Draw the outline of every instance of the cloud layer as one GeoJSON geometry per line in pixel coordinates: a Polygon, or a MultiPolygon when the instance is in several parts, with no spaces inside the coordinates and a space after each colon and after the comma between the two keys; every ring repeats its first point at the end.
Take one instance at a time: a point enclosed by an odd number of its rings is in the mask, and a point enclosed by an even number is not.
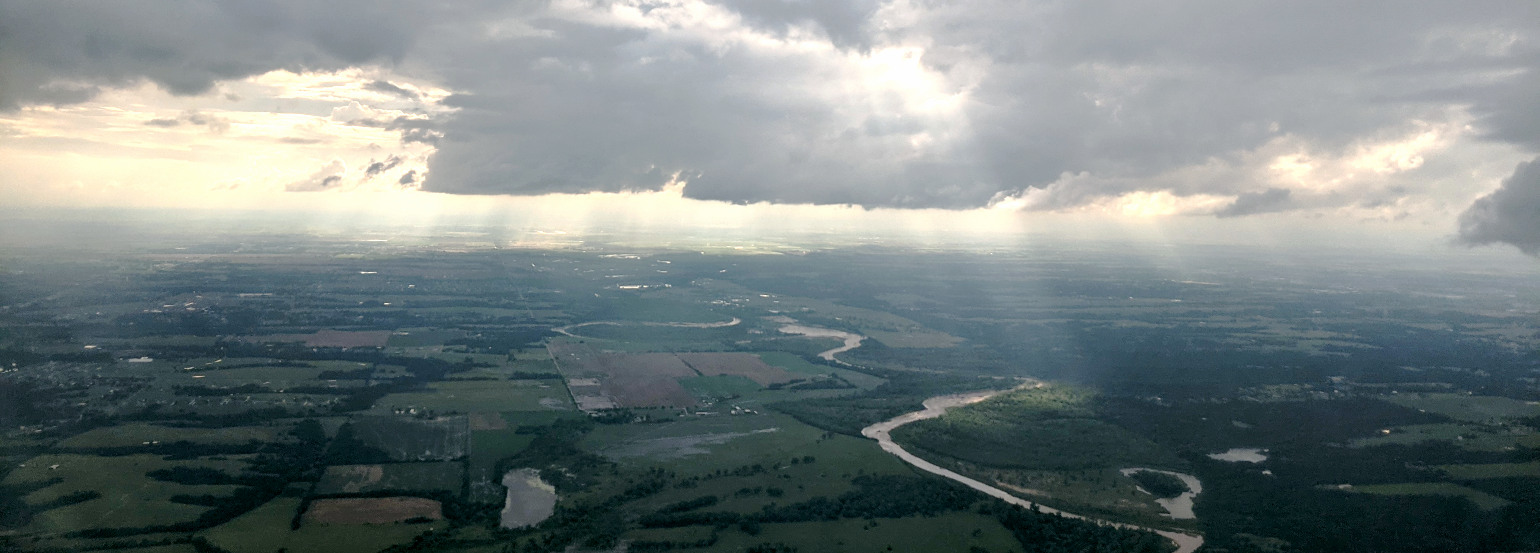
{"type": "MultiPolygon", "coordinates": [[[[399,132],[403,140],[437,147],[426,171],[400,177],[435,192],[481,194],[654,190],[684,182],[687,197],[727,201],[964,208],[994,205],[1055,212],[1157,197],[1171,212],[1239,216],[1301,210],[1391,218],[1415,215],[1446,219],[1497,182],[1486,173],[1540,153],[1540,9],[1526,2],[1236,2],[1209,0],[1158,3],[965,0],[941,3],[900,0],[553,0],[538,3],[437,5],[399,0],[392,2],[159,3],[149,6],[102,2],[4,2],[0,13],[0,109],[84,101],[100,90],[148,80],[175,94],[209,94],[217,83],[280,69],[322,71],[376,65],[456,92],[442,102],[453,114],[353,121],[399,132]]],[[[1499,223],[1514,215],[1479,203],[1461,219],[1467,239],[1525,243],[1513,234],[1540,231],[1499,223]]],[[[374,78],[360,87],[400,101],[421,101],[416,88],[374,78]]],[[[1493,197],[1530,183],[1521,168],[1493,197]]],[[[149,125],[199,124],[191,115],[149,125]]],[[[324,188],[324,177],[296,188],[324,188]]]]}

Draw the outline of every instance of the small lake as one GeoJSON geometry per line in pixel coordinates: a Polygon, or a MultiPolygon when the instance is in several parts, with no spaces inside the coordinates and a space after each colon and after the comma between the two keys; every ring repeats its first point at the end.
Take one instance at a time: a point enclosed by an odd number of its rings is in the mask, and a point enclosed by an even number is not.
{"type": "Polygon", "coordinates": [[[1207,454],[1207,456],[1212,459],[1228,462],[1236,462],[1259,463],[1267,460],[1266,449],[1258,448],[1233,448],[1223,452],[1207,454]]]}
{"type": "Polygon", "coordinates": [[[531,526],[544,520],[552,515],[558,497],[554,488],[543,480],[536,469],[529,468],[513,469],[506,473],[501,482],[507,489],[505,506],[501,513],[501,527],[510,529],[531,526]]]}

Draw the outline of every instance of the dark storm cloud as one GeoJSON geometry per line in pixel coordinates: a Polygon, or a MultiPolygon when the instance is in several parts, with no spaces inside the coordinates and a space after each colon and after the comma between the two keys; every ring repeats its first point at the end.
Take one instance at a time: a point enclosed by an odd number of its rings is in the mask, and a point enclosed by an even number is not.
{"type": "Polygon", "coordinates": [[[409,170],[398,179],[398,184],[405,186],[409,186],[415,184],[417,181],[417,170],[409,170]]]}
{"type": "Polygon", "coordinates": [[[103,2],[87,0],[0,1],[0,75],[0,111],[32,103],[78,103],[92,98],[101,86],[126,86],[146,79],[177,95],[206,93],[218,81],[245,77],[277,69],[325,70],[397,60],[407,54],[430,10],[420,2],[351,0],[320,2],[289,0],[270,2],[208,2],[191,0],[147,2],[103,2]]]}
{"type": "MultiPolygon", "coordinates": [[[[671,40],[661,32],[535,17],[525,20],[536,32],[493,45],[500,55],[481,64],[449,64],[446,73],[462,111],[445,124],[428,190],[481,194],[656,189],[678,172],[690,177],[686,196],[737,202],[777,201],[912,207],[970,207],[1038,188],[1036,208],[1067,208],[1138,190],[1236,197],[1226,215],[1281,209],[1291,200],[1277,185],[1248,178],[1153,179],[1188,167],[1215,164],[1226,177],[1246,176],[1247,154],[1283,137],[1294,137],[1314,152],[1349,154],[1364,138],[1385,139],[1414,121],[1447,122],[1451,106],[1474,105],[1485,113],[1478,126],[1494,140],[1517,141],[1536,126],[1523,121],[1540,89],[1531,76],[1540,18],[1527,3],[1288,2],[1246,3],[1203,1],[1130,5],[1122,2],[956,2],[925,4],[907,16],[866,2],[721,1],[753,28],[776,31],[811,22],[840,44],[925,44],[924,65],[941,77],[946,93],[966,90],[970,101],[945,125],[878,104],[881,97],[830,101],[820,84],[836,89],[859,77],[776,55],[756,56],[749,47],[671,40]],[[902,137],[917,130],[966,139],[932,154],[912,154],[902,137]]],[[[1365,200],[1348,191],[1326,199],[1346,207],[1365,200]]]]}
{"type": "Polygon", "coordinates": [[[1459,238],[1467,244],[1478,245],[1501,243],[1509,244],[1532,256],[1540,256],[1540,157],[1517,166],[1512,176],[1505,180],[1499,189],[1477,200],[1460,218],[1459,238]]]}
{"type": "MultiPolygon", "coordinates": [[[[681,178],[689,197],[729,201],[966,208],[1009,197],[1031,197],[1033,209],[1066,209],[1136,191],[1233,198],[1223,216],[1290,209],[1388,205],[1424,191],[1415,167],[1366,189],[1311,194],[1254,178],[1270,161],[1258,151],[1284,139],[1320,156],[1350,156],[1362,141],[1398,139],[1415,120],[1460,127],[1464,112],[1473,117],[1471,135],[1540,152],[1540,7],[1531,2],[1195,0],[1164,2],[958,0],[951,2],[885,2],[878,0],[768,0],[529,2],[507,5],[301,1],[274,3],[0,2],[0,108],[83,100],[100,88],[148,80],[180,95],[208,91],[214,83],[279,68],[320,70],[379,64],[456,92],[443,103],[459,111],[447,117],[352,122],[400,131],[402,142],[437,146],[421,186],[440,193],[489,194],[653,190],[681,178]],[[923,52],[916,69],[896,46],[923,52]]],[[[413,91],[383,79],[365,87],[404,98],[413,91]]]]}

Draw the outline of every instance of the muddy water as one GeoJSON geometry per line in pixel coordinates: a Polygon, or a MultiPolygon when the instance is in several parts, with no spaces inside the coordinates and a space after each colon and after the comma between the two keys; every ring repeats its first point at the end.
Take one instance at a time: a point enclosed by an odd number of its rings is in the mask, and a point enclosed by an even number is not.
{"type": "Polygon", "coordinates": [[[842,346],[819,353],[819,357],[828,361],[837,361],[834,356],[840,353],[854,349],[859,346],[864,339],[861,335],[825,328],[800,325],[785,325],[778,329],[781,333],[806,336],[815,338],[828,337],[841,339],[844,343],[842,346]]]}
{"type": "Polygon", "coordinates": [[[501,513],[501,527],[510,529],[531,526],[544,520],[552,515],[558,497],[553,486],[541,479],[537,470],[530,468],[513,469],[506,473],[501,482],[507,489],[505,506],[501,513]]]}
{"type": "Polygon", "coordinates": [[[1187,487],[1187,491],[1173,498],[1158,498],[1154,501],[1166,510],[1168,516],[1174,519],[1196,519],[1193,509],[1196,495],[1202,492],[1201,482],[1194,476],[1182,473],[1148,468],[1126,468],[1119,471],[1126,476],[1139,472],[1156,472],[1173,476],[1181,480],[1187,487]]]}
{"type": "MultiPolygon", "coordinates": [[[[895,428],[915,421],[939,417],[951,408],[979,402],[1010,390],[995,390],[933,397],[923,403],[925,409],[900,415],[892,419],[874,424],[863,429],[863,436],[877,440],[883,450],[920,469],[958,482],[971,488],[1009,503],[1029,508],[1037,507],[1042,512],[1059,514],[1067,517],[1081,519],[1122,528],[1152,531],[1173,541],[1177,547],[1177,553],[1192,553],[1203,545],[1202,536],[1153,529],[1076,515],[1032,503],[998,488],[938,466],[908,452],[892,440],[890,434],[895,428]]],[[[1034,386],[1043,386],[1040,382],[1034,386]]]]}

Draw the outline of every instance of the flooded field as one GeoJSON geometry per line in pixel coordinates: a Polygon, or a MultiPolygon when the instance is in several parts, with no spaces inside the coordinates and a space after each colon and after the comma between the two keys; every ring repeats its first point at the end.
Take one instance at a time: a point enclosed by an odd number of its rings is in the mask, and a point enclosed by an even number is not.
{"type": "Polygon", "coordinates": [[[528,468],[510,470],[503,478],[502,483],[507,489],[505,506],[501,513],[500,525],[504,528],[519,528],[537,524],[552,515],[558,497],[553,486],[541,479],[537,470],[528,468]]]}

